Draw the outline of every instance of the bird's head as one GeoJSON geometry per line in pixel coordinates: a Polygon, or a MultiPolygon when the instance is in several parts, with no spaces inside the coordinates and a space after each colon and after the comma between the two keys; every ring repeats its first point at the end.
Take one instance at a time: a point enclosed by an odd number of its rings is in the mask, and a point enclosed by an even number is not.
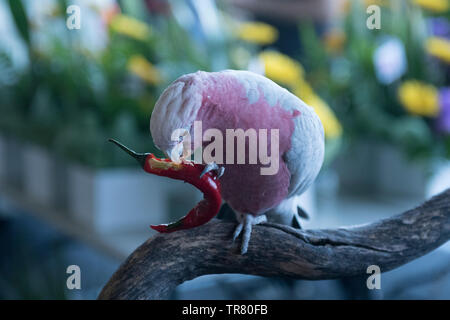
{"type": "Polygon", "coordinates": [[[186,75],[178,79],[165,89],[155,104],[150,121],[150,129],[153,140],[156,146],[166,154],[172,161],[177,162],[190,155],[191,146],[190,141],[190,133],[198,111],[202,103],[202,96],[201,83],[198,79],[198,73],[186,75]]]}

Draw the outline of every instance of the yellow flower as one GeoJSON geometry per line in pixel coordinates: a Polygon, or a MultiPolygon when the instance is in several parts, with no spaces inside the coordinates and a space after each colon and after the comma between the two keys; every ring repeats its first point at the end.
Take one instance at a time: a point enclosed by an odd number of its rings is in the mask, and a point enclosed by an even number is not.
{"type": "Polygon", "coordinates": [[[270,44],[274,42],[278,39],[278,33],[277,29],[270,25],[265,23],[259,22],[249,22],[240,24],[236,31],[237,37],[245,41],[261,45],[266,45],[270,44]]]}
{"type": "Polygon", "coordinates": [[[322,100],[318,95],[313,95],[303,100],[314,109],[321,121],[324,128],[325,136],[328,139],[333,139],[341,136],[342,132],[342,127],[340,123],[337,119],[334,113],[324,100],[322,100]]]}
{"type": "Polygon", "coordinates": [[[304,70],[300,63],[292,59],[288,56],[278,52],[274,51],[263,51],[259,56],[264,66],[265,70],[265,76],[269,78],[278,83],[293,86],[297,83],[303,79],[304,70]]]}
{"type": "Polygon", "coordinates": [[[449,1],[450,0],[413,0],[414,3],[420,6],[425,9],[432,11],[436,13],[442,13],[448,11],[450,6],[449,1]]]}
{"type": "Polygon", "coordinates": [[[444,39],[446,38],[436,37],[430,37],[426,42],[425,48],[429,54],[450,64],[450,40],[444,39]]]}
{"type": "Polygon", "coordinates": [[[294,94],[303,100],[304,100],[311,96],[316,95],[314,91],[310,85],[302,78],[300,81],[296,82],[292,89],[293,94],[294,94]]]}
{"type": "Polygon", "coordinates": [[[336,29],[333,29],[325,34],[323,40],[326,48],[329,52],[336,53],[341,51],[346,41],[346,37],[345,33],[340,30],[336,29]]]}
{"type": "Polygon", "coordinates": [[[329,106],[316,94],[312,88],[304,79],[304,70],[300,63],[281,53],[274,51],[265,51],[260,54],[260,58],[265,66],[265,76],[280,84],[288,85],[291,88],[292,92],[315,110],[323,125],[326,138],[331,139],[339,137],[342,133],[342,126],[329,106]]]}
{"type": "Polygon", "coordinates": [[[313,90],[307,82],[301,82],[293,89],[293,93],[303,100],[303,101],[314,109],[321,121],[324,128],[325,136],[328,139],[333,139],[341,136],[342,132],[342,127],[339,121],[332,110],[325,101],[320,98],[313,90]]]}
{"type": "Polygon", "coordinates": [[[150,84],[157,84],[161,82],[161,76],[157,68],[152,65],[146,58],[140,55],[133,55],[129,60],[127,66],[128,70],[143,80],[150,84]]]}
{"type": "Polygon", "coordinates": [[[413,80],[404,82],[399,88],[398,93],[399,99],[401,103],[406,110],[412,114],[423,116],[436,116],[439,112],[439,96],[438,91],[434,86],[413,80]]]}
{"type": "Polygon", "coordinates": [[[120,14],[116,14],[111,20],[110,26],[112,30],[118,33],[126,35],[135,39],[144,41],[150,36],[151,30],[148,25],[136,19],[126,15],[120,14]]]}

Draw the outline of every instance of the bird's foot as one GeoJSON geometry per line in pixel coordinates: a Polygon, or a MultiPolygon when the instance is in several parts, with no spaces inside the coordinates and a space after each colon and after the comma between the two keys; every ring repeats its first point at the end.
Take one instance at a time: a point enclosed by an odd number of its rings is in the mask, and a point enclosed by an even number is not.
{"type": "Polygon", "coordinates": [[[200,175],[200,178],[202,178],[206,173],[211,172],[213,171],[215,174],[214,179],[217,179],[221,177],[224,173],[225,169],[222,165],[222,167],[220,167],[215,163],[217,162],[211,162],[206,165],[200,175]]]}
{"type": "Polygon", "coordinates": [[[241,246],[241,253],[242,255],[246,253],[248,249],[248,245],[250,240],[253,224],[254,225],[262,223],[267,222],[267,218],[266,215],[260,215],[256,217],[250,214],[240,214],[236,216],[238,217],[239,223],[235,230],[233,237],[233,243],[243,230],[243,236],[241,246]]]}

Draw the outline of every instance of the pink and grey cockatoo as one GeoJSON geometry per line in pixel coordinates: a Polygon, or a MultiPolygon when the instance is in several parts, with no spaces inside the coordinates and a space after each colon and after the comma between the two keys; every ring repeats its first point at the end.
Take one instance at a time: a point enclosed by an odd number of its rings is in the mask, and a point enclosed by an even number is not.
{"type": "MultiPolygon", "coordinates": [[[[241,251],[243,255],[247,250],[253,225],[269,220],[277,223],[290,224],[297,215],[298,209],[298,198],[313,182],[318,174],[322,165],[324,156],[324,130],[321,122],[314,110],[293,94],[265,77],[248,71],[225,70],[220,72],[198,72],[181,76],[164,91],[156,103],[151,117],[150,128],[155,145],[173,159],[183,155],[183,135],[173,142],[172,133],[178,129],[183,129],[193,135],[194,121],[201,121],[203,132],[211,128],[219,129],[226,137],[226,129],[267,129],[268,134],[274,129],[279,129],[278,152],[278,169],[275,174],[262,175],[260,169],[268,166],[259,160],[256,164],[244,163],[245,164],[229,163],[218,164],[225,168],[223,175],[220,179],[222,198],[233,210],[239,223],[234,234],[233,241],[243,232],[241,251]]],[[[270,151],[270,141],[266,147],[270,151]]]]}

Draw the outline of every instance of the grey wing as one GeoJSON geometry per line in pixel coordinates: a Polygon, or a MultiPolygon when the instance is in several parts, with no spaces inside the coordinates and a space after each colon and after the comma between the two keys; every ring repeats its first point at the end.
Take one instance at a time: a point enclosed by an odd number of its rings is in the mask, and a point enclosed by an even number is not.
{"type": "Polygon", "coordinates": [[[324,132],[322,124],[319,118],[313,110],[313,109],[305,105],[307,108],[302,108],[301,115],[295,118],[295,128],[291,140],[291,148],[284,156],[284,160],[287,165],[291,175],[288,197],[302,194],[313,183],[319,172],[323,164],[325,147],[324,140],[324,132]]]}
{"type": "Polygon", "coordinates": [[[300,199],[300,195],[304,192],[311,186],[318,174],[323,163],[324,155],[324,131],[321,121],[312,108],[303,103],[299,108],[301,115],[295,118],[295,128],[291,140],[291,147],[289,151],[283,155],[284,160],[290,172],[291,176],[290,184],[287,197],[278,205],[267,212],[266,215],[270,221],[294,226],[299,225],[300,213],[304,210],[299,211],[300,199]]]}

